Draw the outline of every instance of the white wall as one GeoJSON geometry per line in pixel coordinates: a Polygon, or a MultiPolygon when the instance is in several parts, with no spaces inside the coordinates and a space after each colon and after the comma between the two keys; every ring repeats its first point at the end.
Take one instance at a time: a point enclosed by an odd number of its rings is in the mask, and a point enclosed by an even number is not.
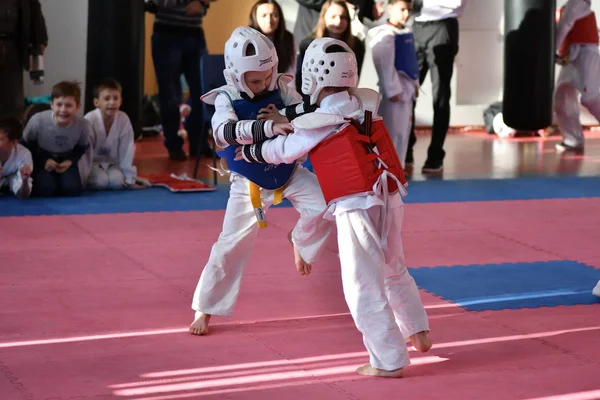
{"type": "Polygon", "coordinates": [[[88,4],[88,0],[40,0],[48,31],[49,43],[45,53],[44,61],[45,65],[45,81],[43,85],[37,86],[33,85],[27,73],[25,77],[25,96],[39,96],[49,94],[53,85],[62,80],[75,80],[81,82],[82,96],[82,103],[85,96],[85,83],[86,65],[88,4]]]}
{"type": "MultiPolygon", "coordinates": [[[[455,62],[455,68],[452,81],[451,126],[476,125],[483,125],[483,111],[493,102],[501,100],[503,88],[503,38],[500,31],[500,25],[503,14],[504,0],[470,0],[460,21],[460,49],[455,62]]],[[[428,76],[423,85],[416,110],[417,125],[431,125],[432,115],[431,83],[428,76]]],[[[361,86],[377,88],[377,79],[372,62],[365,60],[361,80],[361,86]]],[[[297,12],[297,6],[295,0],[281,0],[289,30],[293,30],[293,25],[297,12]]],[[[582,108],[582,124],[598,124],[586,110],[582,108]]],[[[600,0],[592,0],[592,5],[598,19],[600,15],[600,0]]],[[[567,0],[557,0],[557,6],[563,6],[567,0]]]]}

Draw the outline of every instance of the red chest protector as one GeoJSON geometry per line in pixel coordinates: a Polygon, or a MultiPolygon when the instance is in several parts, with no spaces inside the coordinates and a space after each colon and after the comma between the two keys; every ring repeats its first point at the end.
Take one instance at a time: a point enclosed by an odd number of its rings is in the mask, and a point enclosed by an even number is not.
{"type": "MultiPolygon", "coordinates": [[[[599,38],[595,15],[593,11],[590,14],[576,21],[572,28],[567,35],[558,52],[561,57],[567,56],[570,45],[575,44],[599,44],[599,38]]],[[[561,19],[564,7],[558,11],[557,20],[561,19]]]]}
{"type": "MultiPolygon", "coordinates": [[[[335,200],[359,194],[374,194],[374,187],[382,173],[386,171],[396,177],[403,186],[407,184],[400,161],[388,131],[382,118],[371,122],[370,112],[366,113],[365,124],[361,125],[358,121],[354,120],[337,133],[319,144],[309,152],[309,158],[319,182],[327,204],[335,200]],[[379,159],[386,165],[381,165],[379,159]]],[[[388,177],[388,187],[390,194],[398,190],[398,185],[395,179],[388,177]]]]}

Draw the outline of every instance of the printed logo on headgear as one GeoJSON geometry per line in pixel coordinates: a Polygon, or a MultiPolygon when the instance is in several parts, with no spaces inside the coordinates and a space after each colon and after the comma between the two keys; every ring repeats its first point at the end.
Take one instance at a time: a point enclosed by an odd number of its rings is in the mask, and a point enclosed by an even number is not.
{"type": "Polygon", "coordinates": [[[355,72],[351,70],[350,71],[346,71],[341,73],[342,80],[343,79],[349,79],[354,77],[355,76],[355,72]]]}
{"type": "Polygon", "coordinates": [[[272,62],[272,56],[266,59],[262,60],[259,61],[259,67],[263,66],[265,64],[272,62]]]}

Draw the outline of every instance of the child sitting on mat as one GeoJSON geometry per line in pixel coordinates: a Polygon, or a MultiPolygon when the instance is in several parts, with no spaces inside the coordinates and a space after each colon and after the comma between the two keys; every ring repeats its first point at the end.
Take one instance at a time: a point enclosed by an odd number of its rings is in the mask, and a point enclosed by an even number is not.
{"type": "Polygon", "coordinates": [[[0,191],[9,190],[18,197],[25,198],[30,196],[32,184],[32,180],[30,176],[33,169],[33,165],[32,156],[29,150],[19,143],[23,132],[23,127],[18,117],[0,117],[0,191]]]}
{"type": "Polygon", "coordinates": [[[93,133],[91,138],[93,157],[91,169],[87,182],[88,187],[95,190],[110,189],[139,189],[147,187],[137,183],[137,170],[133,163],[135,150],[134,133],[129,117],[120,109],[122,102],[122,89],[120,83],[110,77],[98,83],[94,89],[94,104],[96,108],[84,116],[91,124],[93,128],[93,133]]]}

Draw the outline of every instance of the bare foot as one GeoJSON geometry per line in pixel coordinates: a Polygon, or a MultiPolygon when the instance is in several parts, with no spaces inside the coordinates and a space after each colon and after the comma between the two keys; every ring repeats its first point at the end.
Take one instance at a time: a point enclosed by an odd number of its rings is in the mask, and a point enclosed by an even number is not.
{"type": "Polygon", "coordinates": [[[398,370],[389,371],[378,369],[373,367],[369,364],[366,364],[356,369],[356,373],[360,375],[369,376],[381,377],[388,378],[403,378],[403,368],[397,369],[398,370]]]}
{"type": "Polygon", "coordinates": [[[211,315],[207,314],[197,311],[195,314],[195,318],[194,322],[190,325],[189,332],[195,335],[207,335],[209,332],[208,328],[211,315]]]}
{"type": "Polygon", "coordinates": [[[288,239],[291,244],[292,244],[294,252],[295,264],[298,271],[301,275],[309,275],[311,272],[312,266],[304,260],[300,254],[299,250],[297,249],[292,240],[292,232],[291,230],[288,234],[288,239]]]}
{"type": "Polygon", "coordinates": [[[415,350],[424,353],[430,350],[432,346],[431,340],[428,338],[426,330],[420,332],[413,335],[409,338],[415,350]]]}

